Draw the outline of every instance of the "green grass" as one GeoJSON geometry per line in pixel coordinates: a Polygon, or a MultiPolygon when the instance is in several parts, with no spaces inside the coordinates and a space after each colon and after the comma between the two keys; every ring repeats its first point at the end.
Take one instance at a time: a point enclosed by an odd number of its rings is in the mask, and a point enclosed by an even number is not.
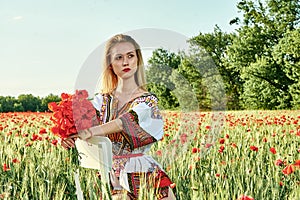
{"type": "MultiPolygon", "coordinates": [[[[175,183],[178,197],[185,200],[192,199],[237,199],[241,195],[251,196],[255,199],[300,199],[300,170],[296,167],[294,172],[288,175],[283,174],[282,169],[300,159],[300,111],[238,111],[224,113],[192,113],[164,112],[165,126],[165,136],[163,140],[153,146],[150,153],[163,167],[175,183]],[[274,162],[279,159],[283,160],[285,164],[277,167],[274,162]],[[250,146],[257,146],[259,151],[251,151],[250,146]],[[271,147],[276,148],[276,155],[270,152],[271,147]],[[224,138],[224,144],[220,144],[219,138],[224,138]],[[225,149],[220,153],[221,145],[225,149]],[[207,144],[214,144],[208,149],[207,144]],[[156,152],[161,151],[161,155],[156,152]]],[[[76,199],[74,178],[73,173],[77,168],[72,163],[70,152],[57,145],[50,144],[54,137],[50,134],[51,123],[49,114],[41,113],[2,113],[0,123],[0,164],[8,166],[9,170],[0,169],[0,199],[76,199]],[[38,133],[43,127],[47,130],[46,134],[38,133]],[[32,141],[33,134],[38,135],[39,139],[32,141]]],[[[80,182],[86,199],[98,199],[101,192],[101,183],[94,170],[80,168],[80,182]]],[[[152,199],[151,194],[141,191],[142,199],[152,199]]],[[[109,199],[109,194],[103,193],[103,199],[109,199]]]]}

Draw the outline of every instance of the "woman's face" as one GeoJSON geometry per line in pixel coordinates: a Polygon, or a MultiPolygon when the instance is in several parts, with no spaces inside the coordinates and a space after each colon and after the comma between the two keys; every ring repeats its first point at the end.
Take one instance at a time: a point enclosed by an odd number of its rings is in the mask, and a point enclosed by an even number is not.
{"type": "Polygon", "coordinates": [[[119,78],[126,79],[133,77],[135,73],[137,70],[137,64],[138,60],[136,52],[134,45],[128,42],[124,42],[114,45],[111,49],[111,65],[114,72],[119,78]]]}

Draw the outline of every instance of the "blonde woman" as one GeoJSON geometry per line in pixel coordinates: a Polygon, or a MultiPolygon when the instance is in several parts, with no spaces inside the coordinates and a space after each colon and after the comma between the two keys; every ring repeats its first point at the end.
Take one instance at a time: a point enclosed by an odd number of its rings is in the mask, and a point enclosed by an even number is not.
{"type": "MultiPolygon", "coordinates": [[[[134,39],[128,35],[118,34],[111,38],[106,44],[104,63],[104,70],[102,74],[102,84],[101,93],[95,96],[93,100],[93,104],[98,114],[99,126],[95,126],[79,133],[78,136],[82,141],[94,136],[106,136],[112,141],[113,147],[113,169],[110,175],[110,179],[113,199],[119,199],[122,195],[126,194],[128,199],[138,199],[140,187],[140,180],[145,180],[149,190],[154,192],[153,196],[157,199],[176,199],[171,186],[174,185],[158,163],[150,156],[146,154],[149,151],[152,144],[160,140],[163,136],[163,121],[158,108],[158,98],[152,93],[148,92],[145,86],[146,84],[143,60],[140,48],[134,39]]],[[[70,139],[62,142],[63,145],[67,147],[74,146],[74,140],[70,139]]]]}

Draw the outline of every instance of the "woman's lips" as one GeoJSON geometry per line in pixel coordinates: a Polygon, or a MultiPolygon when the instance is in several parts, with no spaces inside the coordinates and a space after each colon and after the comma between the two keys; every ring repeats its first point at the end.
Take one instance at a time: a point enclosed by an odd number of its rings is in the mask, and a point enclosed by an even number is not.
{"type": "Polygon", "coordinates": [[[127,72],[131,70],[130,68],[126,68],[121,71],[126,72],[127,72]]]}

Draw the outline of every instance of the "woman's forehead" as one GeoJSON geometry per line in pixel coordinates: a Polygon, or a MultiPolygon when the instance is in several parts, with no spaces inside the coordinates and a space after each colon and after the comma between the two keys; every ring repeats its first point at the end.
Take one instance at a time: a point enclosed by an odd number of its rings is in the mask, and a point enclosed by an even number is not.
{"type": "Polygon", "coordinates": [[[135,48],[133,44],[128,42],[120,42],[122,43],[118,43],[111,48],[111,53],[112,55],[121,54],[126,54],[131,52],[135,52],[135,48]]]}

